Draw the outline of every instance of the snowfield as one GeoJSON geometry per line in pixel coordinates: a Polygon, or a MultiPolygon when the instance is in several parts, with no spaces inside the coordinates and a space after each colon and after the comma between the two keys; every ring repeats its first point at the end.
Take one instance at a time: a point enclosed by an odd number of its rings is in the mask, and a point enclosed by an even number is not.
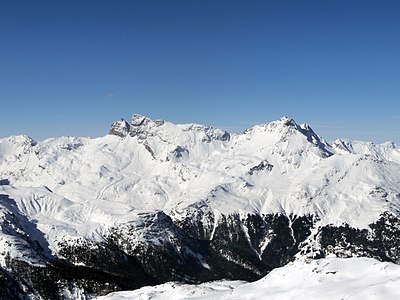
{"type": "Polygon", "coordinates": [[[222,281],[193,285],[188,285],[176,283],[168,283],[153,287],[144,287],[139,290],[113,293],[96,299],[100,300],[168,300],[172,299],[177,300],[181,299],[212,300],[222,299],[231,300],[262,300],[266,299],[275,300],[290,300],[295,299],[300,300],[333,300],[400,299],[400,266],[392,263],[378,261],[366,258],[350,258],[346,259],[334,258],[307,261],[299,260],[280,268],[276,269],[260,280],[250,283],[238,281],[222,281]]]}

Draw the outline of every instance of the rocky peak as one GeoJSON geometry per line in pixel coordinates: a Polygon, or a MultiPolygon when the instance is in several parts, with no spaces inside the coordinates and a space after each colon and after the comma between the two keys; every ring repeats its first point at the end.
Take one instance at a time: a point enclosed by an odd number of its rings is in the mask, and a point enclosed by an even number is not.
{"type": "MultiPolygon", "coordinates": [[[[286,142],[290,140],[296,136],[304,138],[310,143],[314,146],[318,148],[320,153],[324,157],[328,157],[332,155],[331,146],[322,138],[317,135],[309,125],[305,123],[300,125],[296,123],[294,119],[284,116],[278,120],[274,121],[264,124],[255,126],[246,130],[244,133],[249,136],[259,135],[259,134],[263,135],[266,134],[269,140],[273,137],[278,142],[286,142]]],[[[293,141],[298,141],[298,139],[294,139],[293,141]]]]}
{"type": "Polygon", "coordinates": [[[278,120],[263,124],[257,125],[255,125],[255,126],[245,130],[243,134],[248,134],[252,135],[258,132],[259,133],[272,133],[282,137],[283,139],[292,133],[294,133],[299,130],[299,126],[294,120],[294,119],[284,116],[278,120]]]}
{"type": "Polygon", "coordinates": [[[280,122],[282,125],[287,126],[295,126],[293,127],[297,126],[296,122],[294,121],[295,120],[286,116],[284,116],[277,122],[280,122]]]}
{"type": "Polygon", "coordinates": [[[109,134],[114,135],[121,137],[125,137],[129,135],[131,136],[135,136],[146,132],[149,133],[153,127],[157,127],[165,123],[164,121],[158,120],[154,121],[147,117],[142,115],[137,114],[133,114],[130,124],[122,118],[112,124],[109,134]]]}
{"type": "Polygon", "coordinates": [[[137,136],[141,138],[145,138],[148,136],[153,136],[157,134],[155,130],[154,129],[158,127],[159,127],[165,123],[165,121],[161,120],[153,120],[145,116],[137,114],[133,114],[131,121],[131,125],[129,133],[131,137],[137,136]]]}
{"type": "Polygon", "coordinates": [[[110,135],[115,135],[121,137],[125,137],[129,134],[130,130],[130,126],[122,117],[121,119],[113,123],[109,132],[110,135]]]}
{"type": "Polygon", "coordinates": [[[330,157],[333,153],[327,148],[331,148],[331,146],[322,138],[316,134],[313,130],[308,124],[305,123],[298,126],[297,130],[305,136],[309,142],[320,148],[322,153],[325,157],[330,157]]]}
{"type": "Polygon", "coordinates": [[[145,125],[152,121],[152,120],[145,116],[137,114],[133,114],[133,115],[131,119],[131,125],[134,126],[138,126],[145,125]]]}

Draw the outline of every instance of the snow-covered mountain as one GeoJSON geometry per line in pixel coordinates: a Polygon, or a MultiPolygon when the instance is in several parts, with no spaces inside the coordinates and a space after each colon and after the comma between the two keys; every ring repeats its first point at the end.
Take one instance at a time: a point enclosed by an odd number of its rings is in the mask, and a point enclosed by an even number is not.
{"type": "Polygon", "coordinates": [[[219,129],[195,124],[174,124],[134,114],[130,123],[122,119],[112,124],[109,134],[99,138],[60,137],[37,142],[26,136],[14,136],[0,140],[0,269],[8,298],[18,294],[40,298],[84,298],[116,290],[130,289],[175,280],[193,283],[222,279],[256,280],[297,257],[320,258],[332,253],[338,256],[365,256],[400,263],[400,149],[393,143],[378,144],[339,140],[329,143],[320,137],[306,124],[298,125],[293,119],[285,118],[251,128],[240,134],[231,134],[219,129]]]}

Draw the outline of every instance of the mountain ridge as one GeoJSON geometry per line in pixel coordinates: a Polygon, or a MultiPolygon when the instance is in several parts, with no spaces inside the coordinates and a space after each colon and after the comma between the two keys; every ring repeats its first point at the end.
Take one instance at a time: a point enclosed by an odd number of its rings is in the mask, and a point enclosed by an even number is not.
{"type": "Polygon", "coordinates": [[[0,234],[0,242],[4,250],[0,257],[1,267],[19,282],[31,282],[21,286],[35,291],[36,295],[45,295],[43,288],[30,274],[37,271],[37,262],[63,283],[63,287],[49,284],[52,295],[74,282],[74,289],[79,291],[82,299],[108,291],[126,289],[127,275],[144,270],[147,279],[138,285],[169,281],[200,282],[225,278],[254,280],[298,257],[323,257],[332,253],[339,256],[365,256],[400,263],[400,254],[390,249],[400,246],[400,240],[396,237],[400,230],[400,149],[393,143],[377,144],[337,140],[330,144],[320,137],[306,124],[299,125],[287,116],[266,124],[256,125],[240,134],[233,134],[209,126],[194,124],[174,124],[134,114],[130,123],[122,119],[112,124],[109,134],[99,138],[58,137],[36,142],[24,135],[0,139],[0,221],[3,225],[0,234]],[[80,267],[90,268],[97,279],[90,288],[80,274],[80,267]],[[62,268],[71,268],[78,278],[67,278],[62,268]],[[125,273],[115,271],[115,266],[123,265],[123,261],[131,262],[122,268],[125,273]],[[13,273],[13,263],[21,267],[20,273],[13,273]],[[114,260],[99,260],[104,255],[114,260]],[[106,289],[104,282],[113,283],[106,289]]]}

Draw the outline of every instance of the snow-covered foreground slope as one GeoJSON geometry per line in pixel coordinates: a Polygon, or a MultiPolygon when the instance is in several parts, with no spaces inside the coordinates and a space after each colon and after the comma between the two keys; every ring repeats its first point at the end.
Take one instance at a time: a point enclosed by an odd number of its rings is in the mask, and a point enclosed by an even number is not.
{"type": "Polygon", "coordinates": [[[400,149],[393,143],[377,144],[337,140],[329,144],[305,124],[300,125],[288,118],[253,127],[240,134],[230,134],[222,130],[197,124],[175,124],[134,115],[130,123],[123,120],[113,123],[109,134],[99,138],[59,137],[37,142],[26,136],[16,136],[0,139],[0,268],[14,292],[56,299],[79,294],[81,298],[175,280],[195,283],[225,278],[230,279],[256,280],[297,257],[319,258],[332,254],[342,257],[365,256],[400,263],[400,149]]]}
{"type": "Polygon", "coordinates": [[[250,283],[238,281],[222,281],[192,285],[176,283],[169,283],[152,287],[146,287],[133,291],[119,292],[110,294],[96,299],[101,300],[141,300],[146,299],[150,300],[189,299],[203,300],[210,299],[219,299],[242,300],[246,299],[259,300],[269,299],[274,300],[310,299],[321,300],[334,300],[343,299],[354,300],[377,299],[400,299],[400,291],[398,287],[400,283],[400,266],[394,264],[366,258],[350,258],[346,259],[332,258],[307,261],[300,260],[274,270],[260,280],[250,283]]]}

